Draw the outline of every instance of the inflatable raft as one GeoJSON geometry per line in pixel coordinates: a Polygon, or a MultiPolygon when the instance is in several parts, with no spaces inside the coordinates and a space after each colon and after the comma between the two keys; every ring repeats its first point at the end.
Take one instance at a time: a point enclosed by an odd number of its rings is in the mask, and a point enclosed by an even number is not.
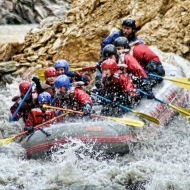
{"type": "MultiPolygon", "coordinates": [[[[61,144],[65,144],[71,142],[71,138],[80,140],[85,143],[93,142],[94,148],[96,150],[102,150],[106,153],[125,153],[129,151],[128,143],[137,138],[137,134],[143,130],[147,131],[147,135],[160,126],[152,123],[147,122],[145,127],[139,128],[133,126],[129,126],[112,121],[105,120],[107,121],[80,122],[74,123],[65,123],[61,124],[53,125],[49,128],[44,128],[44,131],[49,134],[49,136],[44,134],[42,131],[38,130],[33,134],[26,137],[20,143],[26,150],[27,157],[36,159],[45,155],[51,151],[55,147],[61,144]]],[[[161,84],[157,85],[153,90],[156,97],[165,102],[170,103],[176,106],[181,106],[185,103],[188,96],[188,91],[181,88],[177,86],[170,81],[164,80],[161,84]]],[[[161,125],[167,124],[171,119],[177,112],[174,110],[154,100],[143,98],[140,103],[135,109],[140,112],[147,114],[159,119],[161,125]]],[[[165,69],[166,73],[166,77],[182,77],[182,73],[180,69],[174,66],[164,63],[163,65],[165,69]]],[[[134,119],[143,120],[132,113],[128,113],[123,117],[134,119]]]]}

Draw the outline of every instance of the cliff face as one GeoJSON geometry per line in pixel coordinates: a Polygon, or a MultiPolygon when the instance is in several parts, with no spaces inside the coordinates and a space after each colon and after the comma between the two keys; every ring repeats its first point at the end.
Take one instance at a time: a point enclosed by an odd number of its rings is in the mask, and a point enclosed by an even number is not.
{"type": "Polygon", "coordinates": [[[48,16],[50,15],[53,16],[57,16],[61,18],[65,17],[65,11],[69,9],[70,0],[65,0],[61,1],[57,0],[0,0],[0,24],[25,24],[38,23],[48,16]]]}
{"type": "Polygon", "coordinates": [[[64,20],[55,19],[44,21],[39,28],[28,33],[28,34],[25,38],[25,42],[23,48],[13,56],[4,58],[0,52],[0,60],[7,61],[11,59],[17,63],[17,70],[16,74],[23,73],[23,70],[29,73],[35,72],[38,68],[43,67],[52,66],[55,61],[62,58],[67,59],[71,67],[77,67],[96,64],[99,59],[100,45],[101,41],[114,29],[119,29],[121,26],[122,20],[127,17],[132,17],[136,19],[138,28],[137,34],[149,45],[156,46],[163,51],[175,53],[189,60],[190,60],[190,51],[189,47],[190,43],[190,5],[189,0],[162,0],[158,1],[142,0],[90,0],[73,0],[64,20]],[[19,72],[18,68],[20,68],[22,72],[19,72]]]}

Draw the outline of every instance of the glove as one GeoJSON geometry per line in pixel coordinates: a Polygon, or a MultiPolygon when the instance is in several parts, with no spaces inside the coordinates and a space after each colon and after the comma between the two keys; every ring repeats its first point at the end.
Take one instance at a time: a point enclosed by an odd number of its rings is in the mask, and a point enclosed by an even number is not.
{"type": "Polygon", "coordinates": [[[152,91],[147,91],[148,94],[150,94],[146,97],[149,99],[154,99],[155,97],[152,91]]]}
{"type": "Polygon", "coordinates": [[[119,101],[114,101],[114,105],[117,106],[121,105],[121,102],[119,101]]]}
{"type": "Polygon", "coordinates": [[[33,82],[37,84],[38,83],[40,83],[40,79],[38,77],[34,76],[32,79],[33,82]]]}
{"type": "Polygon", "coordinates": [[[95,84],[96,88],[99,88],[97,89],[101,88],[102,85],[101,76],[96,76],[95,80],[95,84]]]}
{"type": "Polygon", "coordinates": [[[19,96],[14,96],[12,99],[13,102],[15,102],[19,103],[21,101],[21,97],[19,96]]]}
{"type": "Polygon", "coordinates": [[[151,91],[152,90],[151,83],[149,79],[150,78],[145,77],[141,77],[140,80],[139,88],[145,91],[151,91]]]}
{"type": "Polygon", "coordinates": [[[105,94],[105,98],[106,98],[112,101],[115,101],[115,97],[117,97],[117,94],[113,93],[107,93],[109,94],[105,94]]]}
{"type": "Polygon", "coordinates": [[[84,115],[90,115],[92,110],[92,107],[90,103],[85,103],[83,109],[84,115]]]}
{"type": "Polygon", "coordinates": [[[34,132],[34,127],[32,126],[27,126],[25,129],[26,132],[27,130],[29,135],[30,134],[34,132]]]}
{"type": "Polygon", "coordinates": [[[125,105],[126,105],[131,108],[133,108],[137,106],[139,104],[142,97],[141,97],[140,93],[137,92],[135,97],[132,97],[130,94],[126,93],[125,96],[125,105]]]}
{"type": "Polygon", "coordinates": [[[85,84],[88,84],[88,77],[86,76],[82,76],[81,79],[85,84]]]}

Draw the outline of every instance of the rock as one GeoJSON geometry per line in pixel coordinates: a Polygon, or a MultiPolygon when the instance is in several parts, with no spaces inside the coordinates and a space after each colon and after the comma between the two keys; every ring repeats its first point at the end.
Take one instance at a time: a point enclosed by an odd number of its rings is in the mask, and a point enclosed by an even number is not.
{"type": "Polygon", "coordinates": [[[17,53],[21,53],[22,49],[24,48],[24,44],[23,43],[19,43],[15,42],[17,43],[0,44],[0,61],[6,61],[10,60],[11,57],[17,53]]]}
{"type": "Polygon", "coordinates": [[[61,1],[49,0],[36,0],[38,1],[30,0],[3,0],[5,1],[0,1],[0,25],[3,24],[24,24],[39,23],[49,15],[50,15],[61,18],[62,20],[65,16],[65,12],[69,9],[70,5],[70,0],[61,1]]]}
{"type": "Polygon", "coordinates": [[[10,61],[6,62],[1,62],[0,65],[0,74],[2,74],[16,71],[17,68],[16,65],[17,62],[13,61],[10,61]]]}
{"type": "Polygon", "coordinates": [[[21,75],[26,71],[28,67],[22,67],[19,69],[17,69],[17,71],[12,73],[13,76],[16,76],[21,75]]]}
{"type": "MultiPolygon", "coordinates": [[[[119,29],[123,20],[127,17],[131,17],[136,19],[138,36],[143,39],[147,45],[156,46],[162,51],[175,53],[185,58],[190,59],[190,48],[189,50],[190,40],[189,34],[190,28],[190,11],[189,7],[190,5],[188,0],[168,1],[149,1],[145,4],[143,0],[126,1],[122,0],[113,1],[109,0],[94,0],[90,1],[86,0],[81,1],[73,0],[70,9],[62,19],[53,17],[55,12],[59,12],[57,5],[62,6],[61,1],[45,0],[39,0],[37,1],[32,1],[36,12],[36,17],[43,22],[41,22],[38,28],[29,32],[26,36],[23,48],[20,52],[18,51],[14,52],[12,46],[0,45],[0,60],[14,60],[21,64],[30,63],[31,68],[35,68],[52,66],[55,61],[59,59],[66,59],[69,63],[70,67],[82,67],[91,64],[95,64],[100,58],[100,42],[115,29],[119,29]],[[46,17],[50,12],[52,16],[42,21],[42,19],[42,17],[46,17]],[[58,2],[56,4],[52,2],[58,2]]],[[[30,1],[23,1],[23,6],[19,5],[20,11],[19,16],[22,12],[24,6],[30,7],[31,5],[30,1]]],[[[34,22],[28,17],[26,18],[27,22],[34,22]]],[[[30,68],[28,68],[26,72],[30,72],[30,68]]],[[[11,9],[11,4],[8,5],[11,9]]],[[[3,14],[6,13],[7,9],[3,14]]]]}
{"type": "Polygon", "coordinates": [[[52,23],[59,22],[60,20],[58,17],[50,16],[44,19],[40,22],[39,28],[45,28],[49,26],[50,25],[52,25],[52,23]]]}

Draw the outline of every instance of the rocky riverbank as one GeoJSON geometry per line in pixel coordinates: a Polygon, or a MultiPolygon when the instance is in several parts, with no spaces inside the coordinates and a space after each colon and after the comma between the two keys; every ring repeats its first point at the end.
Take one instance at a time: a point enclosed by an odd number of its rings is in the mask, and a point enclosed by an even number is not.
{"type": "MultiPolygon", "coordinates": [[[[82,67],[88,65],[94,65],[99,60],[100,42],[114,29],[119,29],[121,26],[122,20],[127,17],[132,17],[136,19],[138,29],[137,34],[144,40],[146,44],[157,47],[164,52],[172,52],[179,55],[184,58],[190,61],[190,50],[189,46],[190,42],[190,16],[190,5],[188,0],[173,0],[175,1],[167,0],[168,1],[163,0],[155,2],[150,1],[146,3],[138,0],[132,1],[126,0],[128,1],[120,0],[116,1],[108,0],[94,0],[90,1],[86,0],[74,0],[66,14],[66,17],[62,19],[53,17],[49,18],[42,22],[38,28],[29,32],[25,38],[24,44],[10,44],[8,49],[5,44],[0,44],[0,61],[4,61],[0,66],[4,67],[12,62],[12,68],[16,67],[16,72],[14,71],[14,76],[21,74],[23,78],[30,77],[37,72],[38,68],[52,66],[55,61],[62,58],[67,59],[71,67],[82,67]]],[[[7,69],[0,69],[0,73],[4,74],[7,69]]]]}

